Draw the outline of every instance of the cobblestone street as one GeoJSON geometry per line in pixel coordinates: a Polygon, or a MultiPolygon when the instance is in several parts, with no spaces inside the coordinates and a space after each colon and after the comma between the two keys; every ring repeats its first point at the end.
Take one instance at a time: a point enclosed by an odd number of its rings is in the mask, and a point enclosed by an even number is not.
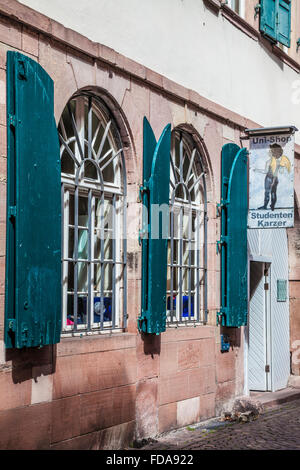
{"type": "Polygon", "coordinates": [[[268,409],[261,414],[257,420],[247,423],[222,423],[215,420],[196,426],[191,426],[162,435],[157,442],[148,445],[142,448],[142,450],[232,450],[300,450],[300,399],[275,408],[268,409]]]}

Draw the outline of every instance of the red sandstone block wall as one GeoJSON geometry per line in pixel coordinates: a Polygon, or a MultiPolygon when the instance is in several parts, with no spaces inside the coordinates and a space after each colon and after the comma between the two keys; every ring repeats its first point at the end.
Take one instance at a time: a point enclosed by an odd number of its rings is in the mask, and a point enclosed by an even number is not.
{"type": "Polygon", "coordinates": [[[44,17],[34,17],[39,32],[0,15],[0,341],[0,448],[5,449],[85,449],[118,448],[129,444],[133,439],[151,436],[163,431],[195,422],[213,416],[230,400],[242,391],[242,349],[236,341],[232,350],[226,354],[220,354],[220,328],[215,328],[216,312],[219,307],[220,275],[219,261],[215,253],[215,243],[220,235],[220,220],[216,218],[215,205],[220,197],[220,149],[225,142],[238,141],[240,128],[229,120],[240,118],[194,93],[101,45],[96,45],[44,17]],[[128,332],[120,335],[74,338],[63,338],[57,346],[27,351],[5,351],[3,339],[5,263],[6,200],[6,50],[19,50],[36,60],[48,71],[55,83],[55,113],[57,121],[65,105],[74,92],[83,87],[89,86],[108,91],[116,113],[122,111],[124,118],[119,120],[125,151],[128,182],[128,293],[128,332]],[[144,115],[149,119],[157,138],[168,121],[174,126],[187,125],[203,139],[209,156],[207,181],[208,187],[208,326],[170,329],[158,337],[137,335],[137,318],[140,312],[141,249],[138,243],[139,222],[141,218],[141,205],[137,202],[138,188],[142,178],[142,122],[144,115]],[[50,29],[57,39],[44,35],[41,31],[50,29]],[[76,51],[64,44],[69,41],[82,51],[76,51]]]}

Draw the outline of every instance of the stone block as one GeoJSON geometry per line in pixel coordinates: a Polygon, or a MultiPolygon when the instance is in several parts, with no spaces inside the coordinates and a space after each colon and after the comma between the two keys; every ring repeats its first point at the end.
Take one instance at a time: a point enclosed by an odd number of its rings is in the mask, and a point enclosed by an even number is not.
{"type": "Polygon", "coordinates": [[[190,398],[189,385],[189,378],[190,370],[184,370],[184,371],[169,375],[164,377],[160,377],[159,388],[159,404],[162,405],[173,402],[181,401],[190,398]]]}
{"type": "Polygon", "coordinates": [[[189,397],[192,397],[206,395],[210,393],[214,393],[216,389],[216,385],[215,368],[214,366],[204,366],[189,372],[189,397]]]}
{"type": "Polygon", "coordinates": [[[154,436],[158,434],[158,415],[157,411],[158,405],[158,378],[154,378],[141,381],[137,384],[136,395],[136,438],[139,440],[146,437],[150,437],[154,436]]]}
{"type": "Polygon", "coordinates": [[[178,370],[193,369],[191,368],[199,367],[200,341],[181,341],[178,345],[178,370]]]}
{"type": "Polygon", "coordinates": [[[158,377],[159,373],[161,356],[160,347],[160,336],[154,335],[143,335],[138,334],[137,337],[137,379],[140,380],[145,378],[158,377]]]}
{"type": "Polygon", "coordinates": [[[171,430],[177,426],[177,404],[178,403],[174,402],[173,403],[169,403],[165,405],[160,406],[158,411],[159,427],[159,433],[160,433],[171,430]]]}
{"type": "Polygon", "coordinates": [[[45,450],[50,448],[51,409],[51,403],[42,403],[44,404],[33,405],[11,410],[1,411],[0,414],[0,448],[3,450],[45,450]]]}
{"type": "Polygon", "coordinates": [[[177,426],[181,427],[198,422],[200,415],[200,397],[193,397],[195,398],[188,399],[177,403],[177,426]]]}
{"type": "Polygon", "coordinates": [[[8,45],[14,48],[21,50],[22,48],[22,32],[21,25],[14,21],[3,16],[0,16],[0,42],[8,45]]]}
{"type": "Polygon", "coordinates": [[[178,342],[172,342],[170,343],[161,343],[160,362],[160,378],[165,377],[169,375],[175,374],[178,370],[178,342]]]}
{"type": "Polygon", "coordinates": [[[24,26],[23,25],[22,34],[22,50],[26,53],[28,53],[34,56],[38,57],[39,51],[39,37],[37,33],[24,26]]]}
{"type": "Polygon", "coordinates": [[[51,444],[68,439],[70,439],[80,434],[80,421],[79,417],[80,411],[80,395],[75,396],[59,400],[52,401],[52,415],[51,419],[52,423],[51,430],[51,444]]]}
{"type": "Polygon", "coordinates": [[[231,350],[225,353],[221,353],[217,345],[216,347],[216,366],[217,378],[217,382],[220,383],[231,381],[235,379],[235,373],[236,368],[235,363],[236,358],[235,355],[235,350],[229,349],[231,350]]]}
{"type": "Polygon", "coordinates": [[[215,395],[216,394],[212,393],[207,395],[202,395],[200,399],[200,419],[203,420],[211,418],[216,416],[215,407],[215,395]]]}
{"type": "Polygon", "coordinates": [[[48,402],[52,400],[53,382],[53,374],[47,375],[41,375],[38,377],[32,379],[31,396],[31,404],[34,404],[44,402],[48,402]]]}
{"type": "Polygon", "coordinates": [[[19,383],[15,383],[12,376],[12,371],[5,369],[0,372],[0,391],[1,395],[0,404],[0,411],[12,409],[30,405],[31,401],[31,381],[29,380],[19,383]]]}

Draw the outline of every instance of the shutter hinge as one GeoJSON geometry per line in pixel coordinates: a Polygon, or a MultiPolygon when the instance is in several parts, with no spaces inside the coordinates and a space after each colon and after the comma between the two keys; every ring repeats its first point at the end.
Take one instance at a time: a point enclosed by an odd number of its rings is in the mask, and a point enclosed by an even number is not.
{"type": "Polygon", "coordinates": [[[28,75],[27,68],[27,62],[26,62],[23,60],[19,60],[18,63],[18,78],[21,80],[27,80],[27,73],[28,75]]]}
{"type": "Polygon", "coordinates": [[[265,291],[269,290],[269,283],[265,283],[264,285],[264,289],[265,291]]]}
{"type": "Polygon", "coordinates": [[[265,372],[268,373],[270,372],[270,365],[266,365],[265,368],[265,372]]]}
{"type": "Polygon", "coordinates": [[[147,237],[148,233],[148,229],[141,229],[140,231],[139,229],[138,241],[140,246],[141,246],[142,240],[147,237]]]}
{"type": "Polygon", "coordinates": [[[216,242],[216,254],[219,254],[221,250],[220,249],[221,246],[228,244],[229,237],[227,236],[221,236],[221,239],[216,242]]]}
{"type": "Polygon", "coordinates": [[[222,212],[222,208],[226,207],[229,203],[229,201],[225,200],[221,200],[221,203],[218,203],[216,206],[217,210],[216,208],[216,217],[220,217],[222,212]]]}
{"type": "Polygon", "coordinates": [[[142,199],[143,193],[149,190],[149,186],[148,183],[144,183],[144,185],[140,185],[139,189],[139,193],[138,202],[142,202],[142,199]]]}
{"type": "Polygon", "coordinates": [[[8,329],[14,332],[16,331],[16,320],[14,319],[9,319],[7,320],[8,324],[7,322],[8,326],[8,329]]]}
{"type": "Polygon", "coordinates": [[[8,115],[9,125],[10,126],[15,128],[16,127],[17,119],[16,121],[16,116],[12,114],[9,113],[8,115]]]}
{"type": "Polygon", "coordinates": [[[9,210],[8,211],[10,220],[11,219],[16,217],[16,206],[9,206],[9,210]]]}
{"type": "Polygon", "coordinates": [[[255,20],[257,16],[258,16],[261,9],[261,4],[257,3],[259,4],[256,4],[254,8],[255,12],[254,18],[255,20]]]}

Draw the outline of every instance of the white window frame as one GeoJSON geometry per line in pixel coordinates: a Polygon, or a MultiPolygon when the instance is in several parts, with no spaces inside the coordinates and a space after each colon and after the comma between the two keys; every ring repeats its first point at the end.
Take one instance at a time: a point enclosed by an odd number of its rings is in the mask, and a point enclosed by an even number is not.
{"type": "Polygon", "coordinates": [[[67,106],[69,120],[66,124],[66,113],[62,115],[59,125],[59,134],[61,145],[62,173],[62,300],[62,331],[64,335],[96,334],[113,331],[123,331],[126,327],[126,287],[127,283],[126,272],[126,191],[126,171],[120,136],[115,122],[105,104],[96,96],[85,92],[73,96],[67,106]],[[79,290],[79,271],[81,266],[87,266],[85,289],[79,290]],[[87,213],[83,216],[86,220],[79,220],[79,201],[86,201],[87,213]],[[78,309],[78,301],[81,297],[86,314],[82,324],[78,309]],[[66,158],[74,160],[73,171],[67,169],[64,163],[66,158]],[[105,169],[110,167],[113,181],[105,181],[105,169]],[[107,223],[104,212],[106,206],[111,212],[111,221],[107,223]],[[94,253],[98,235],[99,240],[97,244],[100,248],[99,256],[94,253]],[[85,239],[84,254],[79,249],[80,242],[85,239]],[[96,169],[86,176],[85,169],[89,166],[96,169]],[[69,250],[71,231],[73,235],[73,249],[69,250]],[[106,257],[105,251],[109,245],[110,258],[106,257]],[[100,282],[96,281],[97,271],[100,272],[100,282]],[[73,301],[72,316],[70,312],[70,306],[72,297],[73,301]],[[72,213],[70,200],[74,201],[72,213]],[[73,273],[69,275],[70,266],[73,273]],[[69,282],[73,278],[70,289],[69,282]],[[70,214],[74,214],[71,221],[70,214]],[[86,232],[88,237],[83,236],[86,232]]]}
{"type": "Polygon", "coordinates": [[[206,224],[207,220],[206,213],[206,195],[205,174],[201,160],[200,152],[192,138],[185,131],[175,130],[172,135],[171,165],[170,178],[170,234],[168,242],[167,307],[167,326],[175,326],[206,322],[206,224]],[[176,309],[172,310],[172,301],[176,297],[176,309]],[[184,301],[187,305],[187,312],[183,305],[184,301]],[[185,219],[188,224],[183,224],[185,219]],[[179,217],[179,223],[175,222],[179,217]],[[182,191],[179,195],[178,190],[182,191]]]}

